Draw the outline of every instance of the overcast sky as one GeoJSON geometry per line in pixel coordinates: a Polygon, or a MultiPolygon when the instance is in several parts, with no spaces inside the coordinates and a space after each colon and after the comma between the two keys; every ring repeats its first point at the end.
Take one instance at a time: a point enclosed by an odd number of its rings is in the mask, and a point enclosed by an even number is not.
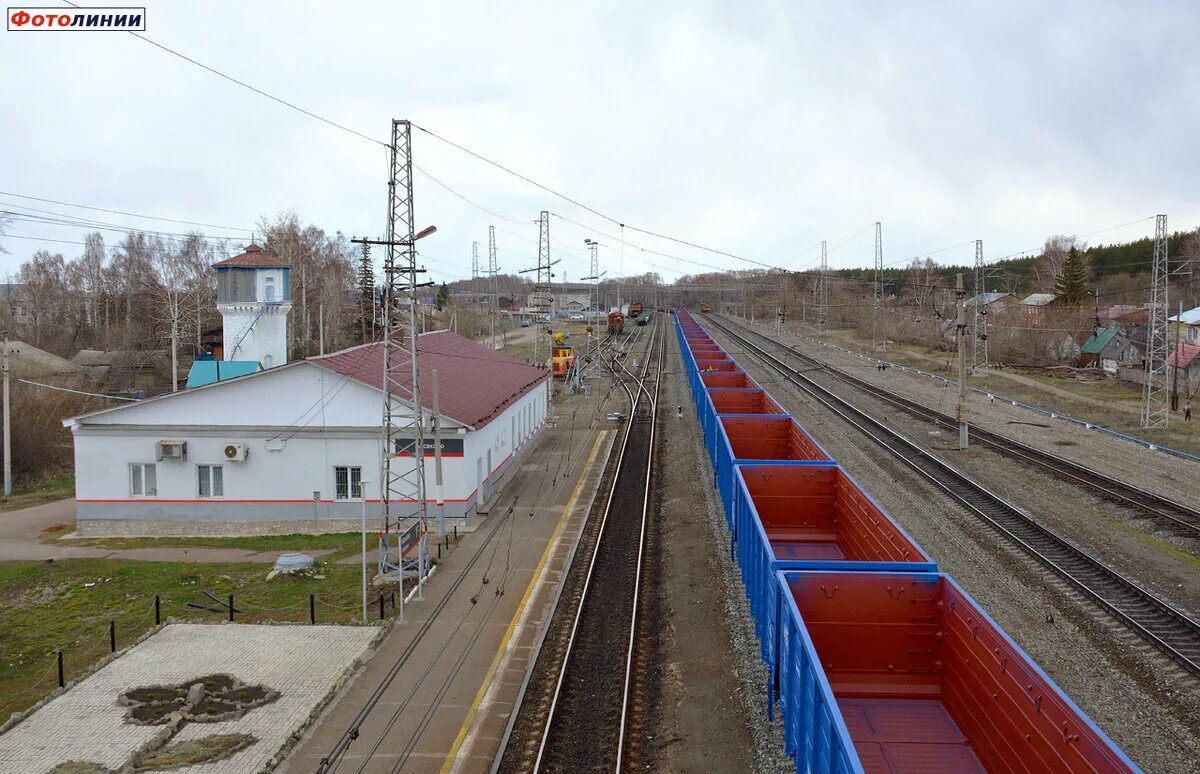
{"type": "MultiPolygon", "coordinates": [[[[1195,51],[1198,3],[1008,2],[1003,3],[711,2],[220,2],[150,3],[146,36],[205,64],[372,137],[386,140],[392,117],[412,120],[622,221],[777,266],[812,267],[824,238],[833,268],[872,264],[871,223],[883,223],[884,259],[889,265],[981,237],[989,259],[1033,248],[1052,232],[1084,234],[1167,212],[1174,230],[1200,225],[1200,62],[1195,51]]],[[[386,160],[383,148],[299,114],[123,33],[1,32],[0,146],[3,156],[0,191],[251,230],[259,217],[289,210],[331,232],[381,234],[386,210],[386,160]]],[[[569,280],[586,274],[584,237],[600,240],[602,271],[618,272],[618,227],[417,132],[415,162],[463,196],[510,220],[500,220],[451,195],[421,174],[416,177],[417,222],[440,227],[422,246],[435,280],[468,277],[474,240],[486,260],[487,226],[495,222],[502,271],[535,265],[538,210],[546,209],[586,225],[552,219],[553,252],[569,280]]],[[[643,246],[713,267],[754,268],[748,263],[627,231],[624,272],[656,270],[669,278],[707,268],[638,251],[643,246]]],[[[1,241],[0,271],[8,273],[41,247],[76,256],[80,245],[13,238],[20,235],[81,242],[84,229],[15,222],[1,241]]],[[[182,226],[0,196],[0,210],[16,204],[134,227],[180,232],[182,226]]],[[[1094,244],[1152,235],[1152,219],[1087,237],[1094,244]]],[[[941,262],[970,262],[974,248],[962,246],[933,255],[941,262]]],[[[250,231],[204,230],[247,240],[250,231]]]]}

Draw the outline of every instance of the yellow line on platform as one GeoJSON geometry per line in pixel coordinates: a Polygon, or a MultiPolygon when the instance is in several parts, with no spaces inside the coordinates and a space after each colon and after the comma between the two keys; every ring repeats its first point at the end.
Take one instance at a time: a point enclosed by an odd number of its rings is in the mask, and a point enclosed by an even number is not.
{"type": "Polygon", "coordinates": [[[450,772],[463,744],[470,727],[477,715],[483,699],[495,675],[502,657],[507,649],[518,622],[536,585],[551,551],[565,526],[578,498],[587,474],[595,460],[601,444],[607,433],[601,432],[594,443],[579,479],[531,578],[519,604],[514,613],[491,664],[463,722],[441,769],[442,774],[450,772]]]}

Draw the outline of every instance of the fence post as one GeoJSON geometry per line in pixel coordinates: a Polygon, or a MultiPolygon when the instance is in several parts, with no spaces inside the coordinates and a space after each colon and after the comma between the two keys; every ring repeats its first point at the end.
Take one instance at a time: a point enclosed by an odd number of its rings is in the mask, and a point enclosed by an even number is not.
{"type": "Polygon", "coordinates": [[[379,615],[381,621],[385,618],[385,598],[383,593],[381,591],[379,598],[379,615]]]}
{"type": "Polygon", "coordinates": [[[116,653],[116,641],[115,624],[115,620],[110,620],[109,632],[110,636],[110,652],[116,653]]]}
{"type": "Polygon", "coordinates": [[[60,688],[65,687],[63,656],[63,652],[60,647],[57,651],[58,684],[60,688]]]}
{"type": "Polygon", "coordinates": [[[161,604],[160,595],[156,593],[155,598],[155,622],[156,626],[161,624],[161,604]]]}
{"type": "Polygon", "coordinates": [[[395,596],[395,592],[393,591],[390,596],[390,602],[392,609],[395,609],[396,605],[395,596]]]}
{"type": "Polygon", "coordinates": [[[310,593],[309,603],[310,611],[310,624],[315,625],[315,593],[310,593]]]}
{"type": "Polygon", "coordinates": [[[233,593],[230,593],[228,598],[229,614],[229,621],[232,622],[234,621],[234,597],[233,593]]]}

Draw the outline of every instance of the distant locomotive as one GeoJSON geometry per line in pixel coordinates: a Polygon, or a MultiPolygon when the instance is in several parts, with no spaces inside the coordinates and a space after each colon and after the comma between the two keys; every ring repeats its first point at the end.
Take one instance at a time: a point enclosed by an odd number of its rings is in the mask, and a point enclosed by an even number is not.
{"type": "Polygon", "coordinates": [[[639,303],[631,303],[629,306],[629,314],[630,318],[637,318],[643,311],[643,305],[639,303]]]}
{"type": "Polygon", "coordinates": [[[710,305],[706,304],[704,304],[701,309],[702,313],[711,313],[712,309],[710,305]]]}
{"type": "Polygon", "coordinates": [[[618,311],[608,313],[608,334],[613,335],[623,333],[624,329],[624,315],[618,311]]]}

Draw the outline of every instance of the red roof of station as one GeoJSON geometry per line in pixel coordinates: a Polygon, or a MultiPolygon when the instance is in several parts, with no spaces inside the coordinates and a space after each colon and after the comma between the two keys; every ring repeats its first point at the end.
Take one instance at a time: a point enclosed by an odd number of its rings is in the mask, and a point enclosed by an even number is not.
{"type": "Polygon", "coordinates": [[[215,263],[213,267],[234,267],[271,268],[275,267],[286,268],[291,267],[288,262],[263,250],[260,246],[251,243],[244,253],[215,263]]]}
{"type": "MultiPolygon", "coordinates": [[[[424,408],[432,410],[432,371],[437,369],[439,376],[439,407],[442,414],[474,428],[482,427],[549,376],[549,370],[528,365],[450,331],[434,331],[419,336],[421,402],[424,408]]],[[[352,348],[328,355],[308,358],[309,362],[378,389],[383,389],[383,344],[377,342],[352,348]]],[[[411,377],[401,382],[401,388],[411,387],[411,377]]]]}
{"type": "Polygon", "coordinates": [[[1168,366],[1173,367],[1189,368],[1200,353],[1200,346],[1185,344],[1181,344],[1177,347],[1172,347],[1169,355],[1167,361],[1168,366]]]}

